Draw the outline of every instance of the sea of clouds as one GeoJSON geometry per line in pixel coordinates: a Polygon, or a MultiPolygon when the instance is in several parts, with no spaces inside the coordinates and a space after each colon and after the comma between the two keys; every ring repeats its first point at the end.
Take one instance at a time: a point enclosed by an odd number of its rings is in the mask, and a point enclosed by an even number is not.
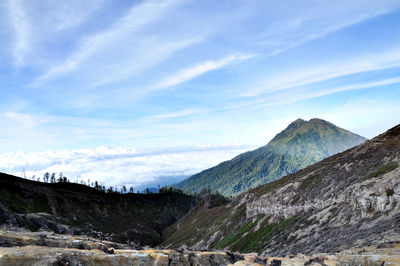
{"type": "Polygon", "coordinates": [[[45,172],[62,174],[74,182],[91,180],[91,182],[96,181],[106,186],[119,187],[123,185],[139,190],[149,187],[154,187],[173,184],[203,170],[216,165],[223,161],[228,160],[241,153],[254,148],[248,145],[209,145],[169,149],[149,150],[141,150],[129,147],[100,147],[93,149],[88,149],[53,151],[35,152],[28,153],[24,152],[10,152],[0,154],[0,171],[22,177],[30,178],[34,176],[42,178],[45,172]]]}

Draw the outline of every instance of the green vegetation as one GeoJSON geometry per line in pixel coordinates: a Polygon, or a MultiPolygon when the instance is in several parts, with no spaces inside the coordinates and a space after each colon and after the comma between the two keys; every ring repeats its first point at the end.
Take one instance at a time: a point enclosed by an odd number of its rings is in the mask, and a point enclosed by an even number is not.
{"type": "Polygon", "coordinates": [[[259,185],[265,184],[297,171],[325,158],[364,142],[366,139],[343,129],[339,128],[328,122],[318,119],[312,119],[309,121],[297,120],[292,123],[283,131],[274,137],[267,145],[255,150],[241,154],[229,161],[224,162],[214,167],[197,174],[175,185],[178,188],[191,191],[197,193],[204,188],[209,188],[213,191],[217,191],[226,196],[235,196],[251,189],[259,185]]]}
{"type": "Polygon", "coordinates": [[[21,213],[31,213],[46,212],[50,212],[50,208],[48,203],[47,198],[40,195],[32,195],[32,197],[26,198],[20,191],[14,190],[9,190],[4,187],[0,188],[0,198],[8,205],[10,210],[14,212],[21,213]]]}
{"type": "Polygon", "coordinates": [[[374,178],[384,174],[390,172],[394,170],[398,167],[398,164],[394,162],[390,162],[379,168],[375,171],[368,175],[368,178],[374,178]]]}
{"type": "Polygon", "coordinates": [[[266,243],[274,236],[279,235],[281,242],[287,239],[290,232],[291,228],[299,219],[299,217],[292,217],[283,220],[278,223],[272,224],[268,224],[268,219],[264,219],[261,224],[258,230],[253,230],[256,225],[263,217],[261,214],[256,221],[247,223],[245,226],[239,228],[235,231],[223,238],[217,243],[213,247],[216,249],[221,249],[228,248],[233,251],[237,251],[245,253],[250,252],[261,252],[264,248],[266,243]]]}
{"type": "Polygon", "coordinates": [[[305,190],[303,189],[307,189],[310,185],[315,184],[318,180],[319,178],[320,180],[320,176],[318,174],[316,175],[311,175],[309,176],[305,179],[303,181],[300,185],[299,188],[305,190]]]}
{"type": "Polygon", "coordinates": [[[244,233],[248,232],[249,231],[255,226],[257,222],[256,221],[254,222],[250,222],[245,225],[235,232],[225,237],[219,242],[215,245],[215,248],[218,249],[222,249],[228,246],[236,241],[242,237],[244,233]]]}

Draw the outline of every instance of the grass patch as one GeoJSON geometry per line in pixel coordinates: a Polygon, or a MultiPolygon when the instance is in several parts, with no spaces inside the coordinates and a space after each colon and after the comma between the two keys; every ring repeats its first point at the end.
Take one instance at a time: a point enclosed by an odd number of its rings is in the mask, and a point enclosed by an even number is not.
{"type": "Polygon", "coordinates": [[[241,227],[219,241],[219,242],[212,246],[212,248],[219,249],[223,249],[227,247],[233,251],[238,251],[243,253],[254,252],[260,252],[264,249],[267,244],[273,237],[277,237],[279,241],[288,241],[289,234],[294,227],[299,226],[300,217],[292,217],[283,220],[278,223],[272,224],[268,224],[268,219],[265,219],[261,224],[259,229],[255,231],[252,231],[259,221],[264,218],[264,215],[259,215],[256,221],[252,222],[248,222],[245,226],[241,227]]]}
{"type": "Polygon", "coordinates": [[[384,174],[390,172],[394,170],[398,167],[398,164],[394,162],[390,162],[379,168],[375,171],[368,175],[367,179],[372,178],[374,178],[384,174]]]}
{"type": "Polygon", "coordinates": [[[316,175],[311,175],[305,179],[303,181],[300,185],[299,188],[303,190],[308,188],[311,185],[316,183],[320,177],[318,174],[316,175]]]}
{"type": "Polygon", "coordinates": [[[267,219],[262,223],[259,230],[253,232],[249,232],[248,234],[241,238],[232,245],[230,246],[233,251],[239,251],[243,253],[254,252],[260,253],[265,247],[270,239],[274,236],[279,236],[279,240],[284,241],[288,238],[292,226],[298,221],[299,217],[291,217],[274,224],[269,224],[267,219]]]}
{"type": "Polygon", "coordinates": [[[0,198],[4,201],[11,211],[18,213],[29,213],[46,212],[50,212],[50,207],[46,197],[41,195],[33,195],[28,197],[22,195],[18,192],[13,190],[8,190],[5,188],[0,189],[0,198]]]}
{"type": "Polygon", "coordinates": [[[254,221],[256,222],[250,222],[245,225],[235,232],[225,237],[215,245],[215,248],[218,249],[223,249],[236,241],[246,232],[252,230],[257,223],[258,220],[254,221]]]}

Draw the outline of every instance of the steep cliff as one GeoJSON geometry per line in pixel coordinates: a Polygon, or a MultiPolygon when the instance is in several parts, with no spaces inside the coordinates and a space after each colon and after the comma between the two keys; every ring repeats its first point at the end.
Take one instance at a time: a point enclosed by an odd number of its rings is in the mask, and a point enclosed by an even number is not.
{"type": "Polygon", "coordinates": [[[265,185],[260,186],[241,195],[229,204],[210,209],[202,208],[185,216],[179,221],[164,231],[165,240],[163,244],[170,247],[186,245],[196,249],[208,248],[215,249],[227,249],[244,252],[256,252],[271,255],[285,255],[293,253],[334,252],[353,247],[360,247],[384,241],[397,241],[400,237],[400,124],[373,139],[346,151],[332,156],[297,172],[265,185]]]}

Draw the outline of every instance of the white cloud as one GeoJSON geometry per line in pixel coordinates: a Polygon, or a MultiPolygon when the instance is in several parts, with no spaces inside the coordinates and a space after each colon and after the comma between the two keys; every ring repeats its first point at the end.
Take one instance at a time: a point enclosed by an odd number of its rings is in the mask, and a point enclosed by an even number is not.
{"type": "Polygon", "coordinates": [[[373,54],[372,54],[357,58],[353,58],[344,62],[325,65],[321,65],[315,68],[301,69],[272,78],[268,80],[264,80],[263,83],[267,83],[269,85],[253,90],[249,90],[241,94],[242,97],[250,97],[257,96],[261,94],[303,86],[327,80],[354,74],[391,68],[400,66],[400,50],[396,48],[389,51],[373,54]]]}
{"type": "MultiPolygon", "coordinates": [[[[168,40],[163,41],[163,45],[160,45],[161,40],[153,39],[148,40],[144,37],[136,43],[137,46],[131,57],[122,59],[121,61],[111,62],[104,68],[99,67],[95,74],[94,80],[90,86],[95,87],[112,82],[119,81],[131,76],[136,73],[159,63],[171,56],[175,52],[200,42],[204,39],[201,36],[179,40],[167,41],[168,40]],[[108,73],[105,75],[98,75],[99,72],[108,73]]],[[[136,97],[139,98],[149,92],[150,89],[142,89],[139,91],[135,91],[136,97]]]]}
{"type": "Polygon", "coordinates": [[[207,113],[211,111],[210,109],[198,108],[194,108],[190,109],[186,109],[174,112],[169,113],[165,113],[157,115],[146,117],[145,120],[153,121],[156,120],[166,119],[173,118],[177,118],[187,116],[200,114],[205,113],[207,113]]]}
{"type": "MultiPolygon", "coordinates": [[[[325,96],[336,93],[350,91],[367,89],[372,88],[389,85],[400,83],[400,77],[393,78],[382,80],[365,83],[360,83],[329,89],[324,89],[316,91],[314,90],[309,91],[300,89],[297,93],[292,91],[289,98],[287,94],[279,96],[271,101],[271,97],[268,97],[268,102],[265,104],[268,106],[281,105],[288,104],[304,100],[325,96]]],[[[265,102],[267,101],[264,97],[265,102]]]]}
{"type": "Polygon", "coordinates": [[[8,3],[9,15],[11,20],[15,35],[15,43],[12,50],[13,55],[15,60],[14,64],[18,67],[24,66],[25,56],[29,52],[30,48],[31,31],[31,27],[27,17],[26,13],[21,4],[20,0],[9,0],[8,3]]]}
{"type": "Polygon", "coordinates": [[[225,145],[208,145],[166,150],[152,150],[142,151],[132,148],[121,148],[101,147],[94,149],[88,149],[38,152],[34,153],[17,152],[0,154],[0,171],[20,176],[25,171],[26,177],[36,176],[42,177],[45,172],[51,172],[62,173],[73,181],[77,180],[96,180],[108,186],[118,186],[127,185],[142,189],[147,186],[154,186],[168,184],[179,181],[186,177],[213,166],[225,160],[230,159],[238,154],[250,149],[248,145],[227,144],[225,145]]]}
{"type": "Polygon", "coordinates": [[[26,128],[32,128],[40,123],[34,116],[26,113],[12,112],[5,112],[4,115],[7,118],[11,120],[15,123],[19,124],[21,127],[26,128]]]}
{"type": "Polygon", "coordinates": [[[274,55],[299,46],[307,42],[322,38],[330,34],[341,30],[345,28],[362,22],[392,11],[396,8],[397,4],[395,2],[375,6],[371,5],[362,7],[357,2],[353,7],[351,4],[333,8],[329,11],[329,5],[325,5],[317,6],[315,11],[308,14],[294,17],[287,20],[273,30],[269,37],[276,40],[272,42],[269,40],[265,41],[265,44],[271,44],[278,47],[269,55],[274,55]],[[323,13],[324,19],[320,18],[323,13]],[[278,42],[276,39],[283,39],[278,42]]]}
{"type": "Polygon", "coordinates": [[[392,85],[400,83],[400,77],[394,77],[388,79],[371,81],[371,82],[360,83],[356,83],[343,86],[328,88],[324,89],[316,88],[318,89],[313,88],[301,87],[287,88],[286,90],[280,91],[272,92],[263,97],[259,97],[254,100],[246,100],[241,103],[237,103],[228,105],[222,109],[226,111],[248,109],[256,109],[287,105],[301,101],[312,99],[337,93],[350,91],[370,89],[371,88],[378,88],[382,86],[392,85]]]}
{"type": "Polygon", "coordinates": [[[232,63],[249,59],[255,56],[253,55],[249,55],[233,54],[219,60],[213,61],[207,61],[197,64],[194,66],[187,69],[182,70],[175,74],[163,80],[151,87],[153,91],[154,90],[158,90],[174,86],[190,80],[196,77],[204,74],[211,71],[219,69],[227,65],[232,63]]]}
{"type": "Polygon", "coordinates": [[[59,2],[49,1],[37,1],[9,0],[7,4],[8,14],[14,33],[15,41],[12,50],[14,58],[14,65],[17,67],[23,67],[30,63],[43,60],[37,57],[42,54],[41,47],[48,42],[54,42],[55,34],[60,33],[65,30],[75,27],[83,23],[97,10],[103,6],[105,0],[89,0],[84,2],[75,0],[59,2]]]}
{"type": "Polygon", "coordinates": [[[42,2],[42,6],[36,10],[40,11],[39,12],[38,16],[43,16],[43,10],[46,9],[48,13],[46,14],[47,16],[46,20],[52,22],[42,26],[47,28],[47,30],[55,33],[78,26],[87,21],[93,14],[104,6],[105,0],[87,0],[83,1],[79,0],[59,1],[56,2],[51,0],[47,0],[42,2]]]}
{"type": "Polygon", "coordinates": [[[107,47],[114,46],[117,42],[122,41],[130,34],[129,38],[131,39],[134,32],[154,21],[158,20],[173,6],[180,2],[179,0],[164,1],[154,0],[149,0],[133,6],[126,16],[120,19],[108,29],[98,33],[90,35],[82,40],[78,48],[65,61],[58,65],[53,67],[35,81],[33,85],[35,86],[39,86],[46,82],[59,76],[75,70],[82,62],[91,56],[102,51],[107,47]]]}

